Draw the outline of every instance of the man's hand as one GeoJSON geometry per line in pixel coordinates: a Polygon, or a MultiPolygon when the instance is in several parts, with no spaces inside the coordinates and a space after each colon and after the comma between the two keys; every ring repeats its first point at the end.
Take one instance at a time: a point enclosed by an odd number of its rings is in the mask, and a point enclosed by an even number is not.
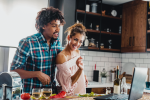
{"type": "Polygon", "coordinates": [[[88,86],[88,81],[86,75],[84,75],[85,79],[86,87],[88,86]]]}
{"type": "Polygon", "coordinates": [[[83,58],[81,56],[77,59],[76,64],[79,68],[79,69],[83,70],[83,61],[82,60],[83,58]]]}
{"type": "Polygon", "coordinates": [[[50,78],[49,76],[41,72],[40,72],[38,73],[37,74],[37,78],[41,81],[43,85],[48,85],[49,84],[51,79],[50,78]]]}

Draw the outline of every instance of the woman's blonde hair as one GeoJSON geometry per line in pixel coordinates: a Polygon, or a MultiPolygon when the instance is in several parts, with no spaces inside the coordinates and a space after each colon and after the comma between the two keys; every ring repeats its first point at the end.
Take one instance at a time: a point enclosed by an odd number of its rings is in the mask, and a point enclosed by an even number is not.
{"type": "MultiPolygon", "coordinates": [[[[84,34],[84,38],[85,40],[86,33],[86,29],[84,25],[80,23],[75,23],[75,24],[67,28],[68,29],[64,32],[67,33],[67,37],[69,34],[71,39],[72,37],[73,36],[74,36],[78,33],[82,34],[83,36],[84,34]]],[[[66,37],[66,41],[69,41],[67,39],[66,37]]]]}

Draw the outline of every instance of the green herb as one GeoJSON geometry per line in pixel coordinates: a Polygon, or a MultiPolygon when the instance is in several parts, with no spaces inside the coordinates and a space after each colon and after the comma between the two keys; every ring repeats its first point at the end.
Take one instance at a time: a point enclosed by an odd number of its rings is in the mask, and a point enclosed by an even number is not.
{"type": "Polygon", "coordinates": [[[107,72],[101,72],[101,77],[107,77],[107,72]]]}

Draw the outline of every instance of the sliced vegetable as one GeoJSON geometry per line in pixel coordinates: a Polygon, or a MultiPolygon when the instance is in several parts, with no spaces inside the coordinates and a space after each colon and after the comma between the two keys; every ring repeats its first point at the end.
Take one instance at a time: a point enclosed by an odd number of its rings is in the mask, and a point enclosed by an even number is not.
{"type": "Polygon", "coordinates": [[[31,99],[37,99],[35,97],[31,96],[31,99]]]}
{"type": "Polygon", "coordinates": [[[46,99],[43,95],[38,99],[46,99]]]}
{"type": "Polygon", "coordinates": [[[59,94],[52,96],[50,96],[50,100],[52,98],[64,98],[66,96],[66,92],[65,91],[61,91],[59,94]]]}
{"type": "Polygon", "coordinates": [[[89,95],[89,93],[81,95],[82,94],[77,95],[80,97],[95,97],[100,96],[102,95],[98,95],[93,92],[92,91],[89,95]]]}

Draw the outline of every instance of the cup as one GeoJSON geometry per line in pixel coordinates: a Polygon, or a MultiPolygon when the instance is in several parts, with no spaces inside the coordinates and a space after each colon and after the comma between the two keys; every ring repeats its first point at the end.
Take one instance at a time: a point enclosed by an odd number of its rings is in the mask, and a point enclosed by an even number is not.
{"type": "Polygon", "coordinates": [[[145,82],[146,84],[146,88],[150,88],[150,82],[145,82]]]}
{"type": "Polygon", "coordinates": [[[33,88],[32,91],[32,96],[36,98],[37,99],[39,99],[41,95],[41,89],[39,88],[33,88]]]}
{"type": "Polygon", "coordinates": [[[47,100],[52,94],[52,88],[43,88],[42,90],[42,94],[47,100]]]}

